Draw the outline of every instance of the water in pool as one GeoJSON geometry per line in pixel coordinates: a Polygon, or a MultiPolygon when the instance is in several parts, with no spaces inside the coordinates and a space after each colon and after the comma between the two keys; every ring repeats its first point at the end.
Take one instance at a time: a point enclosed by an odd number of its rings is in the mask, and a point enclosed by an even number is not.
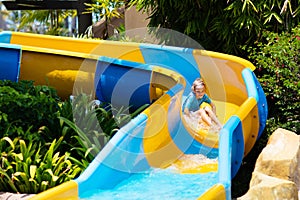
{"type": "MultiPolygon", "coordinates": [[[[172,166],[166,169],[154,169],[150,171],[143,173],[132,175],[129,179],[125,180],[119,184],[113,189],[109,190],[100,190],[87,192],[81,196],[81,200],[102,200],[100,199],[109,200],[145,200],[149,199],[154,200],[158,199],[181,200],[189,200],[196,199],[208,189],[212,186],[217,183],[217,171],[206,173],[178,173],[174,166],[172,166]]],[[[212,163],[216,161],[214,160],[206,161],[206,163],[212,163]]],[[[191,163],[194,165],[196,163],[191,163]]]]}

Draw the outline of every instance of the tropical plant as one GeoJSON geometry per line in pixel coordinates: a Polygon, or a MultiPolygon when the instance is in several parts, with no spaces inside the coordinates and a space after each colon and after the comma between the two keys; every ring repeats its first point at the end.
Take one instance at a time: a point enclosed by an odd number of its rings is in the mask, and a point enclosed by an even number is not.
{"type": "Polygon", "coordinates": [[[8,137],[2,137],[0,141],[1,162],[0,163],[0,191],[7,191],[19,193],[38,193],[60,184],[66,181],[73,179],[80,174],[83,169],[73,164],[70,159],[70,155],[68,152],[61,155],[56,150],[59,146],[63,138],[61,138],[57,141],[55,140],[51,143],[45,146],[41,145],[41,142],[33,140],[29,141],[26,145],[25,141],[19,138],[12,140],[8,137]]]}
{"type": "Polygon", "coordinates": [[[8,81],[0,81],[0,126],[0,135],[3,136],[18,137],[22,131],[17,131],[20,129],[25,130],[23,131],[30,130],[33,132],[37,132],[41,127],[45,126],[49,127],[52,132],[57,132],[53,128],[58,127],[55,125],[59,124],[59,120],[57,119],[57,115],[59,108],[58,102],[59,98],[53,88],[45,86],[34,86],[32,81],[22,81],[19,83],[8,81]]]}
{"type": "Polygon", "coordinates": [[[14,30],[21,31],[46,34],[56,35],[67,36],[69,35],[69,31],[67,27],[66,21],[67,17],[75,17],[76,15],[76,11],[74,10],[25,10],[23,11],[12,11],[13,16],[12,20],[16,22],[17,27],[14,28],[14,30]]]}
{"type": "Polygon", "coordinates": [[[83,166],[87,166],[88,163],[94,159],[94,158],[100,151],[104,146],[114,135],[118,130],[145,109],[148,105],[141,106],[140,108],[131,113],[129,111],[129,107],[115,108],[109,104],[105,103],[100,103],[99,101],[91,99],[91,95],[81,94],[73,98],[72,102],[73,108],[73,119],[68,119],[64,117],[59,118],[70,127],[76,133],[71,138],[76,140],[71,150],[76,150],[77,156],[72,156],[78,158],[77,163],[83,166]],[[89,162],[85,162],[86,159],[89,162]]]}
{"type": "MultiPolygon", "coordinates": [[[[171,0],[163,0],[159,1],[153,0],[130,0],[129,5],[136,5],[138,10],[149,14],[150,21],[148,27],[160,27],[178,31],[187,35],[199,42],[205,49],[240,55],[244,52],[241,47],[246,44],[251,46],[253,42],[259,39],[264,29],[276,32],[289,31],[300,22],[300,5],[298,0],[287,0],[283,1],[279,0],[266,1],[264,0],[254,1],[248,0],[240,1],[228,0],[230,1],[204,0],[187,0],[181,1],[171,0]]],[[[176,46],[185,46],[180,40],[176,46]]],[[[171,38],[175,40],[177,38],[171,38]]]]}
{"type": "Polygon", "coordinates": [[[300,132],[300,125],[299,121],[300,115],[300,67],[300,59],[298,55],[300,54],[300,26],[292,29],[292,33],[282,32],[284,33],[279,34],[271,32],[264,32],[263,35],[264,41],[257,43],[257,46],[249,49],[250,53],[250,58],[257,67],[256,73],[267,97],[269,109],[269,118],[267,122],[270,129],[272,129],[268,131],[272,132],[279,127],[288,129],[299,134],[300,132]]]}
{"type": "Polygon", "coordinates": [[[104,34],[101,38],[104,39],[108,39],[109,35],[108,34],[108,28],[109,24],[113,18],[121,18],[125,17],[121,14],[120,9],[120,8],[124,7],[125,3],[125,0],[93,0],[92,3],[86,3],[86,4],[88,8],[87,8],[85,13],[93,13],[96,17],[96,21],[98,21],[102,19],[104,20],[105,29],[104,34]]]}
{"type": "Polygon", "coordinates": [[[252,47],[246,49],[249,53],[250,60],[255,64],[257,68],[255,72],[262,86],[267,97],[269,114],[266,127],[261,137],[254,146],[250,153],[243,159],[243,162],[237,174],[232,181],[232,197],[235,198],[239,197],[245,194],[248,190],[252,172],[253,172],[257,158],[267,143],[270,135],[274,132],[274,130],[280,127],[293,131],[300,134],[299,115],[300,101],[299,97],[300,85],[299,50],[300,52],[300,25],[292,29],[291,33],[285,32],[280,33],[280,34],[272,32],[264,32],[262,36],[263,40],[252,47]]]}
{"type": "Polygon", "coordinates": [[[71,98],[62,102],[53,88],[46,86],[34,86],[32,81],[21,81],[17,83],[9,81],[0,81],[0,152],[1,156],[0,161],[0,191],[4,191],[26,193],[37,193],[53,187],[78,176],[89,164],[114,134],[125,124],[147,107],[146,105],[130,113],[128,108],[113,108],[108,104],[101,103],[97,100],[92,99],[91,95],[81,94],[75,98],[71,98]]]}

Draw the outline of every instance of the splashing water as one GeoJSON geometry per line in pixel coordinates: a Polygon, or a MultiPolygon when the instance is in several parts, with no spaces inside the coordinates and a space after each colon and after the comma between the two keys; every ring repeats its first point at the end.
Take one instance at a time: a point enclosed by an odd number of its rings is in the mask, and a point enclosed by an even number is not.
{"type": "MultiPolygon", "coordinates": [[[[109,190],[99,190],[86,192],[82,197],[81,200],[99,200],[103,199],[108,200],[137,200],[141,199],[146,200],[170,199],[175,200],[192,199],[196,199],[210,187],[217,183],[217,172],[199,173],[178,173],[177,167],[176,165],[172,165],[165,169],[152,169],[146,172],[135,174],[122,182],[114,188],[109,190]]],[[[186,164],[186,168],[189,168],[201,165],[218,163],[216,159],[209,159],[202,155],[184,155],[179,160],[186,164]]]]}
{"type": "Polygon", "coordinates": [[[201,119],[199,119],[199,116],[193,112],[190,112],[190,116],[183,114],[184,118],[184,119],[187,123],[195,132],[206,131],[212,134],[218,134],[219,132],[219,127],[214,123],[210,126],[201,121],[201,119]]]}

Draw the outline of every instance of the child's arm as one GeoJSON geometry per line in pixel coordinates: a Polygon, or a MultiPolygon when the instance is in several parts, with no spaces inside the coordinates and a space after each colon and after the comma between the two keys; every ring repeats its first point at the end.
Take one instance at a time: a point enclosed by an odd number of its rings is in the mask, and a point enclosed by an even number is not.
{"type": "Polygon", "coordinates": [[[211,101],[210,105],[211,105],[213,113],[216,115],[216,108],[215,104],[211,101]]]}
{"type": "Polygon", "coordinates": [[[190,113],[188,108],[186,106],[184,109],[184,113],[188,116],[190,116],[190,113]]]}

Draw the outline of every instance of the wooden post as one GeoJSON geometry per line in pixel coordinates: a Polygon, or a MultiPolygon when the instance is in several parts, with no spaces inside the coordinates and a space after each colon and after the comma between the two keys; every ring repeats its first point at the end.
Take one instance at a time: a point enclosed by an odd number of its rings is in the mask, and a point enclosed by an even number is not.
{"type": "Polygon", "coordinates": [[[78,31],[79,35],[84,34],[87,29],[91,24],[92,26],[92,14],[90,13],[83,13],[87,11],[86,10],[87,6],[86,7],[85,3],[91,3],[91,0],[78,0],[77,14],[78,18],[78,31]]]}

